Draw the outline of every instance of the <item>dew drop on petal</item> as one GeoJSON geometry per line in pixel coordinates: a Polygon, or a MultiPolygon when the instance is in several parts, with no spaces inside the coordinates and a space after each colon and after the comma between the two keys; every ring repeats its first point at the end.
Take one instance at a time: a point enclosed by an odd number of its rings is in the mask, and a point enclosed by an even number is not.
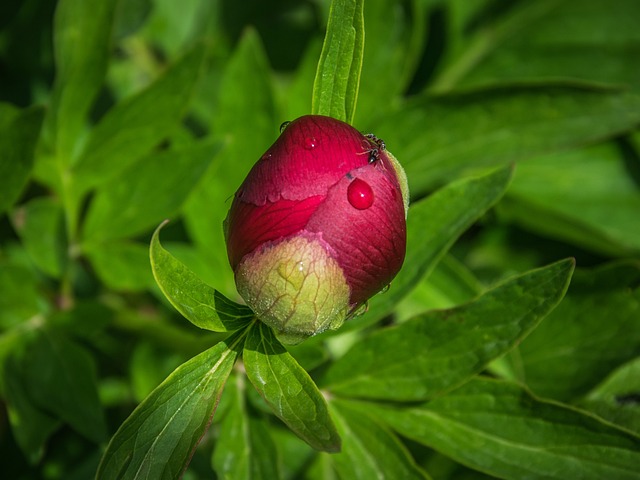
{"type": "Polygon", "coordinates": [[[386,285],[381,289],[379,293],[382,294],[386,293],[390,288],[390,286],[392,285],[388,284],[386,285]]]}
{"type": "Polygon", "coordinates": [[[365,303],[359,306],[354,310],[352,312],[349,316],[349,318],[355,318],[363,315],[367,312],[369,308],[369,304],[367,300],[365,303]]]}
{"type": "Polygon", "coordinates": [[[317,146],[317,142],[315,138],[313,137],[306,137],[304,141],[304,148],[309,150],[313,149],[317,146]]]}
{"type": "Polygon", "coordinates": [[[280,126],[280,133],[282,133],[287,127],[291,122],[289,121],[284,121],[280,126]]]}
{"type": "Polygon", "coordinates": [[[370,185],[361,179],[355,178],[349,185],[347,189],[347,198],[350,204],[355,208],[359,210],[365,210],[372,206],[374,199],[374,194],[370,185]]]}

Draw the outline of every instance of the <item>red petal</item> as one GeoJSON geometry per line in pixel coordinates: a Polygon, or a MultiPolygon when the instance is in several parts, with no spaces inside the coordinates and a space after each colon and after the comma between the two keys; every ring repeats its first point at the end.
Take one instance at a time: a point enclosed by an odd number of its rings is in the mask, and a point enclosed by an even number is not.
{"type": "Polygon", "coordinates": [[[404,206],[395,175],[387,170],[380,161],[353,171],[349,175],[342,178],[330,191],[326,199],[318,208],[310,219],[305,230],[322,233],[322,237],[332,248],[334,257],[341,266],[351,288],[351,305],[361,304],[388,284],[401,268],[404,259],[406,246],[406,228],[404,206]],[[367,183],[372,189],[374,197],[371,207],[364,209],[357,209],[348,202],[348,187],[355,178],[367,183]]]}
{"type": "Polygon", "coordinates": [[[277,240],[297,232],[303,228],[320,203],[324,200],[325,196],[315,196],[299,201],[282,200],[258,206],[235,199],[228,215],[227,235],[227,249],[231,266],[234,270],[242,258],[264,243],[277,240]]]}
{"type": "Polygon", "coordinates": [[[276,202],[281,199],[292,200],[302,200],[314,195],[326,195],[327,191],[349,171],[368,164],[371,144],[360,132],[348,124],[329,117],[308,115],[298,118],[289,124],[278,139],[253,167],[244,183],[238,192],[238,197],[245,202],[263,206],[267,202],[276,202]]]}

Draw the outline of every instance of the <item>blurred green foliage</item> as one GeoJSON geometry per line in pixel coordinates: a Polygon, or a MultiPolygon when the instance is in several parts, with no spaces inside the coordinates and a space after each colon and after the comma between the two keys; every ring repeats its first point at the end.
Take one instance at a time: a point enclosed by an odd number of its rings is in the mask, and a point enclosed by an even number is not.
{"type": "MultiPolygon", "coordinates": [[[[183,478],[224,478],[428,478],[591,478],[636,478],[640,447],[640,122],[640,4],[635,0],[365,0],[364,5],[364,54],[353,124],[360,130],[377,134],[406,168],[412,193],[407,264],[388,294],[374,297],[368,313],[348,323],[340,333],[317,336],[280,358],[279,368],[308,386],[298,362],[329,392],[354,397],[330,402],[329,411],[343,440],[343,455],[318,454],[274,418],[267,403],[280,394],[275,387],[258,397],[239,368],[234,369],[213,421],[183,478]],[[567,256],[575,257],[578,269],[563,301],[544,319],[566,287],[570,263],[557,263],[490,288],[492,284],[567,256]],[[410,409],[387,407],[379,399],[413,402],[410,409]],[[375,362],[384,353],[394,362],[375,362]]],[[[3,479],[92,479],[109,439],[140,402],[146,407],[162,392],[146,397],[176,366],[197,376],[203,363],[182,363],[193,357],[214,361],[225,334],[196,329],[174,310],[154,281],[148,257],[153,230],[167,217],[162,244],[194,274],[228,298],[238,301],[220,227],[231,197],[249,169],[277,136],[280,123],[311,112],[314,80],[329,14],[329,1],[135,0],[4,0],[0,6],[0,460],[3,479]]],[[[190,408],[204,417],[178,421],[189,435],[204,432],[213,405],[194,402],[190,408]]],[[[282,351],[266,334],[263,344],[253,338],[253,356],[282,351]]],[[[208,372],[214,384],[201,398],[215,398],[221,376],[208,372]]],[[[261,364],[255,362],[251,375],[260,375],[261,364]]]]}

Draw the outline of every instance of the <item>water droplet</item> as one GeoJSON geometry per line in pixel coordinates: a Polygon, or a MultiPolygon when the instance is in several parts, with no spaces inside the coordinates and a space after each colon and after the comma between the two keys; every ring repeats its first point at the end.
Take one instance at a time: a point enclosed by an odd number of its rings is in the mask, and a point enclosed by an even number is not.
{"type": "Polygon", "coordinates": [[[291,122],[289,121],[284,121],[280,126],[280,133],[282,133],[287,127],[291,122]]]}
{"type": "Polygon", "coordinates": [[[349,316],[349,318],[355,318],[363,315],[367,312],[369,308],[369,304],[367,300],[365,303],[359,306],[354,310],[352,312],[349,316]]]}
{"type": "Polygon", "coordinates": [[[271,153],[266,153],[262,155],[261,160],[266,161],[271,159],[272,155],[271,153]]]}
{"type": "Polygon", "coordinates": [[[347,189],[347,198],[350,204],[355,208],[359,210],[365,210],[372,206],[374,199],[374,194],[370,185],[361,179],[355,178],[349,185],[347,189]]]}
{"type": "Polygon", "coordinates": [[[304,139],[304,148],[308,149],[309,150],[313,149],[317,146],[317,142],[315,138],[313,137],[309,137],[304,139]]]}
{"type": "Polygon", "coordinates": [[[391,284],[388,284],[382,288],[379,293],[382,294],[387,293],[390,288],[391,284]]]}

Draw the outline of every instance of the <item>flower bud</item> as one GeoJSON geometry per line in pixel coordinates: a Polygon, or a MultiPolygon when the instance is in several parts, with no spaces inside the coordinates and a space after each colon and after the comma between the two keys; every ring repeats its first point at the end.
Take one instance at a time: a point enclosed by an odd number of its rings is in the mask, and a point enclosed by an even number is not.
{"type": "Polygon", "coordinates": [[[314,334],[339,327],[346,317],[387,285],[400,270],[405,256],[408,191],[405,173],[395,158],[387,151],[383,142],[371,135],[364,135],[346,123],[325,116],[309,115],[298,118],[286,125],[278,139],[256,163],[236,193],[224,225],[229,260],[234,272],[239,293],[260,319],[274,329],[280,340],[286,343],[297,343],[314,334]]]}

